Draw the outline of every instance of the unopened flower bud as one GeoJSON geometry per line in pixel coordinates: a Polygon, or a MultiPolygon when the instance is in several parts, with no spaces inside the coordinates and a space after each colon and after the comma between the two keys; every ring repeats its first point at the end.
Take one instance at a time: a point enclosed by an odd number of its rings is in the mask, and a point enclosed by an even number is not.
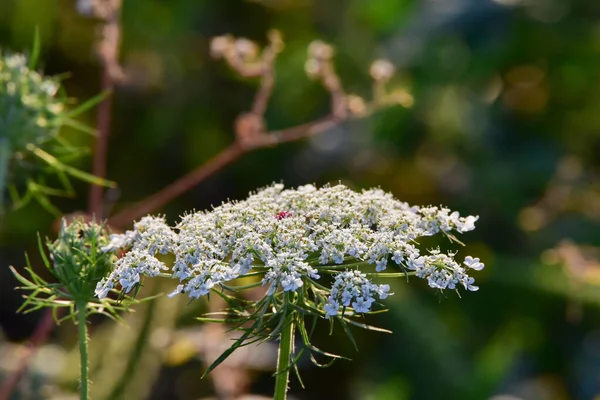
{"type": "Polygon", "coordinates": [[[210,47],[211,56],[215,58],[219,58],[223,56],[231,47],[233,43],[233,39],[229,35],[220,36],[214,37],[211,41],[211,49],[210,47]]]}
{"type": "Polygon", "coordinates": [[[361,116],[365,115],[366,111],[366,105],[364,100],[362,97],[355,95],[347,95],[347,105],[348,109],[352,114],[357,116],[361,116]]]}
{"type": "Polygon", "coordinates": [[[305,66],[305,71],[307,75],[310,79],[315,79],[319,77],[322,73],[322,62],[316,59],[312,58],[311,58],[306,61],[305,66]]]}
{"type": "Polygon", "coordinates": [[[395,72],[395,68],[393,64],[389,61],[384,59],[380,59],[373,62],[370,68],[370,73],[373,79],[377,81],[388,81],[393,76],[395,72]]]}
{"type": "Polygon", "coordinates": [[[235,41],[235,48],[237,53],[239,57],[245,60],[248,60],[256,58],[258,51],[257,45],[253,42],[245,38],[240,38],[235,41]]]}
{"type": "Polygon", "coordinates": [[[315,40],[309,44],[308,48],[308,52],[309,58],[314,58],[318,60],[329,60],[333,57],[334,51],[332,46],[319,40],[315,40]]]}

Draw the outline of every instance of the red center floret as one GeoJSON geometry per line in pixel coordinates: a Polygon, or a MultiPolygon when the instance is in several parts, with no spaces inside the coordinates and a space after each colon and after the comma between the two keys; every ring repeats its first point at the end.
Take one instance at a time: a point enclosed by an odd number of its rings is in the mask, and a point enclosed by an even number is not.
{"type": "Polygon", "coordinates": [[[288,211],[282,211],[277,214],[276,214],[275,218],[278,220],[292,216],[292,213],[288,211]]]}

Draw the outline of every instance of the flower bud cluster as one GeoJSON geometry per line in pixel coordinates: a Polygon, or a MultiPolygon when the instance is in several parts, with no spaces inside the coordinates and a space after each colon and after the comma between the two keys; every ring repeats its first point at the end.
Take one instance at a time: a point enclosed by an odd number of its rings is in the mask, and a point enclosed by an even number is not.
{"type": "Polygon", "coordinates": [[[412,271],[435,289],[455,289],[460,285],[469,290],[477,290],[468,270],[481,270],[483,266],[479,259],[468,256],[462,264],[455,261],[453,253],[443,254],[436,249],[423,256],[415,244],[418,238],[442,233],[450,236],[452,232],[463,233],[474,229],[477,217],[464,217],[443,207],[424,207],[410,206],[378,188],[358,193],[342,185],[319,187],[308,185],[292,190],[276,184],[251,195],[244,201],[225,203],[209,211],[186,214],[172,230],[162,218],[146,217],[136,224],[133,230],[121,235],[113,235],[110,244],[104,249],[131,248],[131,252],[119,260],[117,267],[96,289],[101,298],[118,282],[126,292],[139,282],[141,275],[155,276],[167,267],[155,258],[156,253],[171,253],[176,257],[171,273],[181,283],[172,295],[184,293],[193,298],[208,294],[212,288],[253,271],[264,274],[262,284],[269,285],[268,296],[280,289],[284,291],[298,291],[310,280],[320,280],[322,273],[332,273],[334,282],[328,293],[328,302],[320,305],[328,317],[336,315],[338,307],[351,307],[357,312],[368,312],[377,295],[381,300],[388,295],[389,285],[375,285],[359,270],[344,270],[344,265],[372,265],[377,273],[389,268],[412,271]]]}
{"type": "Polygon", "coordinates": [[[309,78],[314,79],[322,78],[325,73],[329,70],[329,65],[334,55],[334,50],[332,46],[319,40],[314,40],[308,47],[308,57],[305,66],[305,71],[309,78]]]}
{"type": "Polygon", "coordinates": [[[81,219],[76,219],[69,223],[63,220],[61,229],[56,240],[47,242],[51,263],[50,270],[73,298],[92,299],[94,295],[94,290],[101,279],[109,274],[115,260],[114,252],[101,250],[109,242],[108,234],[104,226],[93,222],[86,223],[81,219]]]}
{"type": "Polygon", "coordinates": [[[217,59],[223,57],[233,57],[247,62],[252,61],[257,59],[259,52],[258,44],[246,38],[235,38],[230,35],[216,36],[211,41],[210,51],[212,56],[217,59]]]}
{"type": "Polygon", "coordinates": [[[386,82],[392,78],[395,72],[395,68],[393,64],[389,61],[385,59],[379,59],[374,61],[371,65],[370,70],[370,74],[372,78],[376,81],[386,82]]]}
{"type": "Polygon", "coordinates": [[[44,77],[37,72],[29,68],[27,58],[21,54],[0,53],[0,139],[7,138],[10,148],[14,151],[23,151],[28,143],[39,144],[55,136],[59,126],[59,118],[65,107],[64,100],[59,95],[59,80],[44,77]]]}

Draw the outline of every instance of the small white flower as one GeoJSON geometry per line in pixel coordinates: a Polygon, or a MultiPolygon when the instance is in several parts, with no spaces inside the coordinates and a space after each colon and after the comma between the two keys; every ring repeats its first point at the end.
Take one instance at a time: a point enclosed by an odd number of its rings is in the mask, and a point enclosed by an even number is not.
{"type": "Polygon", "coordinates": [[[375,300],[375,299],[371,297],[367,298],[359,297],[353,302],[352,301],[352,306],[355,312],[360,313],[364,313],[369,312],[372,304],[375,300]]]}
{"type": "Polygon", "coordinates": [[[391,287],[387,284],[382,284],[381,286],[380,284],[376,290],[376,291],[380,299],[384,299],[393,294],[389,292],[390,288],[391,287]]]}
{"type": "Polygon", "coordinates": [[[333,316],[337,316],[339,307],[340,307],[339,303],[334,300],[324,305],[324,310],[326,313],[326,318],[328,319],[333,316]]]}
{"type": "Polygon", "coordinates": [[[352,306],[355,312],[362,313],[369,312],[373,302],[375,301],[375,295],[381,299],[385,298],[393,293],[389,293],[390,285],[377,285],[368,280],[365,274],[357,270],[348,270],[335,275],[335,280],[331,289],[328,301],[324,306],[325,318],[337,315],[337,311],[341,305],[345,307],[352,306]]]}
{"type": "Polygon", "coordinates": [[[176,289],[167,296],[170,298],[171,298],[178,294],[179,294],[183,291],[184,287],[185,286],[181,284],[179,285],[178,285],[176,289]]]}
{"type": "Polygon", "coordinates": [[[466,256],[464,261],[463,264],[464,264],[469,268],[478,271],[482,270],[484,268],[484,264],[480,262],[480,258],[474,258],[471,256],[466,256]]]}
{"type": "Polygon", "coordinates": [[[466,289],[470,291],[478,291],[480,287],[473,285],[474,281],[474,278],[470,277],[464,277],[464,278],[461,282],[466,289]]]}
{"type": "Polygon", "coordinates": [[[102,280],[98,282],[95,291],[96,296],[100,299],[104,299],[113,288],[113,284],[112,280],[102,279],[102,280]]]}
{"type": "Polygon", "coordinates": [[[115,251],[121,249],[130,248],[133,244],[137,234],[133,231],[128,231],[124,234],[112,234],[108,237],[111,239],[109,244],[101,248],[101,251],[106,253],[107,252],[115,251]]]}
{"type": "Polygon", "coordinates": [[[480,218],[477,216],[470,216],[463,218],[459,219],[459,220],[457,224],[457,231],[461,233],[467,232],[475,229],[475,222],[480,218]]]}

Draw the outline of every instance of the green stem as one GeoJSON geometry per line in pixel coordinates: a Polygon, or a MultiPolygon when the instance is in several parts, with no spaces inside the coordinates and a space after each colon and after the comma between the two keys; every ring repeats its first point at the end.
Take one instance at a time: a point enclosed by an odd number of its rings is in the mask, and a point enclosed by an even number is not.
{"type": "Polygon", "coordinates": [[[284,325],[282,329],[280,337],[279,352],[277,366],[274,400],[285,400],[287,396],[288,383],[290,371],[289,365],[293,349],[294,327],[294,311],[289,311],[289,312],[285,319],[284,325]]]}
{"type": "Polygon", "coordinates": [[[88,373],[88,342],[87,329],[86,306],[86,302],[79,302],[77,305],[77,314],[79,335],[78,335],[80,355],[80,400],[88,400],[88,388],[89,384],[88,373]]]}
{"type": "Polygon", "coordinates": [[[364,274],[368,277],[389,278],[391,278],[404,277],[416,275],[416,271],[411,271],[407,272],[389,273],[380,272],[370,273],[366,273],[364,274]]]}
{"type": "Polygon", "coordinates": [[[7,138],[0,138],[0,217],[4,211],[4,207],[5,189],[7,185],[8,173],[8,169],[10,158],[10,146],[9,142],[7,138]]]}
{"type": "Polygon", "coordinates": [[[318,270],[327,269],[333,270],[336,269],[348,269],[352,267],[357,268],[371,265],[375,265],[374,264],[369,262],[370,261],[353,261],[353,262],[338,264],[332,264],[318,265],[314,267],[318,270]]]}

